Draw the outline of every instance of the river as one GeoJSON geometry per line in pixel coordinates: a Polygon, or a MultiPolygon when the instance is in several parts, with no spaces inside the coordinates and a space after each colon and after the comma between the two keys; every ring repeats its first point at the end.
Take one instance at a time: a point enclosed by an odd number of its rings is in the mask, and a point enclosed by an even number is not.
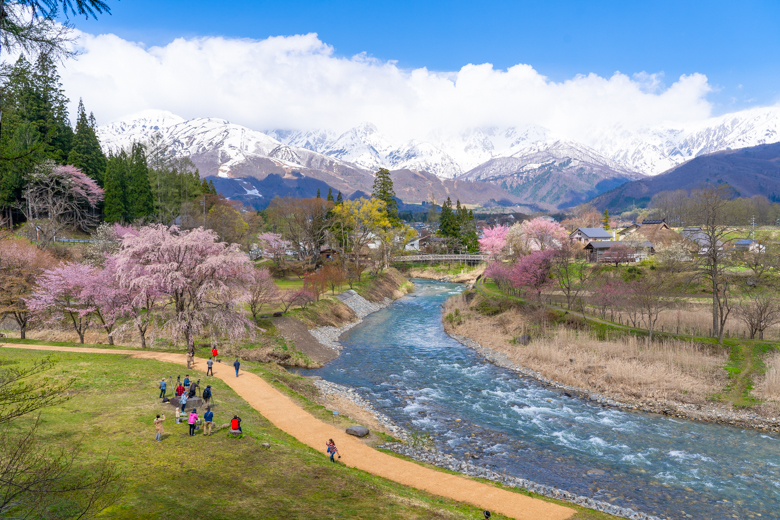
{"type": "Polygon", "coordinates": [[[463,288],[458,285],[415,279],[416,292],[371,315],[342,336],[343,354],[324,367],[303,372],[358,389],[376,408],[402,426],[430,433],[439,451],[487,468],[662,517],[708,519],[735,518],[780,518],[780,437],[757,431],[606,408],[547,387],[534,380],[492,364],[445,334],[441,322],[441,304],[463,288]]]}

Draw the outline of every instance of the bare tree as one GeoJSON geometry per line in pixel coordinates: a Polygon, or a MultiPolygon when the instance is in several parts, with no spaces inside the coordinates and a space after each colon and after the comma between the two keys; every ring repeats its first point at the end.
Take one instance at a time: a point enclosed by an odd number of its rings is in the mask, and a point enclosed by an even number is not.
{"type": "Polygon", "coordinates": [[[714,186],[710,185],[697,189],[692,193],[691,210],[692,217],[700,224],[701,228],[699,273],[710,283],[712,294],[712,335],[718,338],[719,344],[723,343],[724,326],[730,310],[728,294],[729,286],[725,273],[726,264],[728,256],[726,249],[729,230],[727,224],[727,204],[732,190],[725,185],[714,186]]]}
{"type": "Polygon", "coordinates": [[[745,294],[745,298],[736,305],[734,310],[736,317],[740,320],[748,327],[750,339],[755,339],[757,334],[759,339],[764,340],[764,331],[773,325],[780,322],[780,300],[767,291],[755,290],[750,290],[745,294]]]}
{"type": "Polygon", "coordinates": [[[658,274],[644,274],[639,276],[628,284],[629,292],[629,304],[639,311],[649,334],[649,339],[652,340],[656,324],[661,312],[677,305],[678,301],[673,298],[669,298],[664,296],[668,291],[670,287],[669,278],[660,273],[658,274]]]}
{"type": "Polygon", "coordinates": [[[566,298],[567,308],[571,309],[574,304],[579,301],[582,311],[583,307],[580,296],[589,287],[592,275],[592,271],[588,268],[588,264],[583,257],[581,251],[577,251],[567,245],[557,251],[552,260],[550,272],[566,298]]]}

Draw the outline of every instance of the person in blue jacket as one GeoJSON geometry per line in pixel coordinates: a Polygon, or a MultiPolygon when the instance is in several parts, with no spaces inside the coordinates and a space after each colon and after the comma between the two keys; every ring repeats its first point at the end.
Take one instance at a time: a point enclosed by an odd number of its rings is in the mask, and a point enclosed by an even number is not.
{"type": "Polygon", "coordinates": [[[165,398],[166,394],[167,385],[165,380],[164,377],[161,381],[159,386],[160,390],[160,398],[165,398]]]}
{"type": "Polygon", "coordinates": [[[208,406],[204,415],[204,435],[211,435],[212,428],[213,424],[213,413],[208,406]]]}
{"type": "Polygon", "coordinates": [[[239,375],[240,362],[238,358],[236,358],[236,359],[233,365],[234,365],[236,373],[236,377],[240,376],[239,375]]]}

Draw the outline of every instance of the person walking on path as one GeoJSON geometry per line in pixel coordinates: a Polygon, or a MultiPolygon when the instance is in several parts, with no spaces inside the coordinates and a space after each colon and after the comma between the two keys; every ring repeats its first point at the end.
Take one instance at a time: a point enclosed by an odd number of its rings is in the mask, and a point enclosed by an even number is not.
{"type": "Polygon", "coordinates": [[[238,358],[237,357],[233,365],[235,368],[236,373],[236,377],[239,377],[239,374],[240,362],[238,358]]]}
{"type": "Polygon", "coordinates": [[[187,393],[183,393],[180,398],[181,408],[181,412],[184,412],[185,410],[186,402],[187,404],[188,397],[187,393]]]}
{"type": "Polygon", "coordinates": [[[159,389],[160,387],[160,398],[165,398],[166,394],[167,385],[164,377],[160,382],[159,389]]]}
{"type": "Polygon", "coordinates": [[[191,368],[194,364],[194,349],[190,349],[188,352],[187,357],[187,369],[191,368]]]}
{"type": "Polygon", "coordinates": [[[208,407],[211,403],[212,391],[210,385],[206,385],[208,386],[203,390],[202,395],[203,401],[204,399],[204,405],[205,403],[208,407]]]}
{"type": "Polygon", "coordinates": [[[216,360],[218,355],[218,351],[216,347],[213,347],[212,350],[212,358],[215,362],[216,360]]]}
{"type": "Polygon", "coordinates": [[[327,453],[330,454],[330,458],[331,462],[335,462],[334,457],[337,453],[339,459],[341,458],[340,454],[338,454],[338,450],[335,445],[333,439],[329,439],[328,443],[326,445],[327,449],[327,453]]]}
{"type": "Polygon", "coordinates": [[[210,376],[209,375],[213,376],[213,359],[208,359],[207,362],[207,372],[206,376],[210,376]]]}
{"type": "Polygon", "coordinates": [[[196,424],[198,420],[198,416],[197,411],[196,409],[193,409],[189,416],[189,433],[190,437],[195,435],[196,424]]]}
{"type": "Polygon", "coordinates": [[[161,442],[161,437],[164,432],[163,427],[163,422],[165,419],[165,415],[157,414],[156,418],[154,421],[154,425],[156,429],[156,441],[161,442]]]}
{"type": "Polygon", "coordinates": [[[210,409],[208,406],[204,415],[204,435],[211,435],[213,423],[213,413],[210,409]]]}

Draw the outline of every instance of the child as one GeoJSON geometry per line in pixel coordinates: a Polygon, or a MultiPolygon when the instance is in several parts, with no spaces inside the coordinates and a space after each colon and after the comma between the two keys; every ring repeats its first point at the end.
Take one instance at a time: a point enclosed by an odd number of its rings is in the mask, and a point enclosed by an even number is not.
{"type": "Polygon", "coordinates": [[[189,433],[190,437],[195,435],[196,424],[198,420],[198,416],[197,411],[196,409],[193,409],[189,416],[189,433]]]}
{"type": "Polygon", "coordinates": [[[181,411],[184,412],[185,410],[186,403],[188,399],[188,397],[187,393],[185,393],[181,395],[180,399],[181,407],[181,411]]]}
{"type": "Polygon", "coordinates": [[[329,453],[331,462],[335,462],[334,457],[335,454],[338,454],[339,459],[341,458],[340,454],[339,454],[334,442],[333,439],[329,439],[328,443],[326,444],[327,448],[327,453],[329,453]]]}
{"type": "Polygon", "coordinates": [[[164,433],[163,428],[163,422],[165,419],[165,415],[157,414],[156,418],[154,421],[154,425],[156,429],[156,441],[161,442],[161,435],[164,433]]]}

